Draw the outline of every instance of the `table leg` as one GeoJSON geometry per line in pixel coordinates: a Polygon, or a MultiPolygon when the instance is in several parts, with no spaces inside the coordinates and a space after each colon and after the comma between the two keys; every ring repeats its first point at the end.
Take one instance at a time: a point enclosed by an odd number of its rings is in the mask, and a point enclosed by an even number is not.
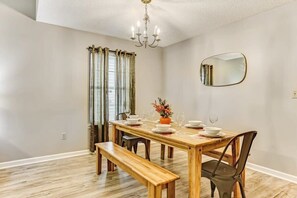
{"type": "Polygon", "coordinates": [[[118,139],[118,132],[116,128],[116,125],[112,125],[111,135],[112,137],[112,142],[117,143],[115,144],[119,144],[118,139]]]}
{"type": "Polygon", "coordinates": [[[174,148],[169,146],[168,147],[168,158],[173,158],[174,148]]]}
{"type": "Polygon", "coordinates": [[[167,192],[167,198],[175,198],[175,181],[168,183],[167,192]]]}
{"type": "Polygon", "coordinates": [[[102,156],[100,152],[100,149],[97,145],[96,148],[96,171],[97,175],[101,174],[102,168],[102,156]]]}
{"type": "Polygon", "coordinates": [[[188,156],[189,176],[189,198],[200,198],[201,180],[201,175],[202,155],[202,148],[200,147],[190,147],[188,150],[188,156]]]}
{"type": "Polygon", "coordinates": [[[163,144],[161,144],[161,153],[160,157],[163,161],[165,158],[165,145],[163,144]]]}
{"type": "MultiPolygon", "coordinates": [[[[232,164],[233,166],[236,162],[239,156],[240,144],[240,142],[238,138],[237,140],[236,140],[231,144],[232,150],[232,164]]],[[[238,198],[241,197],[240,194],[240,187],[238,183],[236,183],[234,187],[234,198],[238,198]]]]}
{"type": "MultiPolygon", "coordinates": [[[[118,130],[116,129],[116,125],[112,125],[111,135],[112,141],[113,142],[117,144],[119,144],[118,139],[118,130]]],[[[115,170],[115,166],[111,161],[107,160],[107,167],[108,171],[113,171],[115,170]]]]}

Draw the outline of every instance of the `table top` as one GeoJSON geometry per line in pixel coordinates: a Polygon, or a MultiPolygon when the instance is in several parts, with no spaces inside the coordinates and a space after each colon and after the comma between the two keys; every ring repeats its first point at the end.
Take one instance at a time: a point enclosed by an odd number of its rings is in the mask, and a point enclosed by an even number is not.
{"type": "Polygon", "coordinates": [[[175,133],[167,134],[162,134],[153,132],[152,129],[155,128],[156,123],[152,121],[143,121],[143,124],[139,126],[132,126],[126,125],[124,120],[118,120],[109,122],[117,127],[117,129],[135,135],[149,139],[157,141],[184,149],[188,149],[190,147],[197,147],[205,148],[202,150],[210,150],[221,147],[221,145],[225,145],[231,138],[237,135],[237,133],[223,130],[224,136],[219,138],[212,138],[203,136],[198,134],[203,129],[196,129],[183,127],[179,127],[173,123],[171,127],[177,131],[175,133]]]}

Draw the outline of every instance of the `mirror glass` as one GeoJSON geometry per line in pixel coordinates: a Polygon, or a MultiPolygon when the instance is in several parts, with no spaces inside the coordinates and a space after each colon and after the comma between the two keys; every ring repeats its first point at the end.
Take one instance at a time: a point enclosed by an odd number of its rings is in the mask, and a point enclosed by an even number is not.
{"type": "Polygon", "coordinates": [[[205,59],[202,61],[200,69],[200,78],[202,83],[207,86],[228,86],[241,83],[244,79],[246,75],[247,69],[247,64],[245,56],[241,53],[226,53],[224,54],[216,55],[205,59]]]}

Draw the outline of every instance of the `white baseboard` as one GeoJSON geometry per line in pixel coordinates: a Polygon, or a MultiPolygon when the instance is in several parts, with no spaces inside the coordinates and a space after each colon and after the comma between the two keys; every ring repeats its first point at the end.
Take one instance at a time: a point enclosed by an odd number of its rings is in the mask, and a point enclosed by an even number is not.
{"type": "Polygon", "coordinates": [[[292,175],[288,174],[278,171],[268,168],[258,165],[250,163],[248,163],[247,162],[246,167],[255,171],[263,173],[271,176],[285,180],[290,182],[295,183],[297,184],[297,176],[292,175]]]}
{"type": "Polygon", "coordinates": [[[63,153],[51,155],[49,155],[38,157],[36,157],[24,159],[11,161],[0,163],[0,170],[3,169],[9,168],[26,165],[43,162],[55,160],[61,159],[78,156],[89,154],[89,151],[87,150],[80,150],[82,151],[78,151],[63,153]]]}

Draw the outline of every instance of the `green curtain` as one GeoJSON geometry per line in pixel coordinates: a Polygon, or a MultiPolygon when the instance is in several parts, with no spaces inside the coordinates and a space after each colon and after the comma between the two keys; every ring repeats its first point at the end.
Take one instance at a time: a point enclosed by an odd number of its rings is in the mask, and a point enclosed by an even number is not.
{"type": "Polygon", "coordinates": [[[90,138],[89,147],[90,151],[95,152],[95,143],[100,142],[104,142],[109,140],[108,133],[109,102],[108,95],[108,74],[109,48],[94,48],[94,45],[90,51],[89,49],[89,111],[89,130],[90,138]]]}
{"type": "Polygon", "coordinates": [[[126,111],[126,110],[130,110],[131,114],[135,114],[135,53],[131,53],[123,52],[117,49],[115,53],[116,57],[116,67],[115,71],[116,75],[116,87],[115,91],[116,105],[115,114],[117,115],[126,111]]]}
{"type": "Polygon", "coordinates": [[[204,64],[203,66],[202,64],[201,71],[202,76],[201,74],[201,76],[203,84],[211,86],[212,84],[213,86],[213,65],[204,64]]]}
{"type": "Polygon", "coordinates": [[[91,152],[95,152],[95,143],[109,141],[109,93],[110,89],[115,89],[115,113],[114,117],[118,114],[128,109],[129,109],[133,115],[135,111],[135,53],[128,53],[118,50],[110,53],[115,53],[116,60],[115,63],[115,87],[109,87],[109,60],[110,50],[107,48],[102,48],[100,47],[96,48],[93,46],[89,48],[89,148],[91,152]]]}

